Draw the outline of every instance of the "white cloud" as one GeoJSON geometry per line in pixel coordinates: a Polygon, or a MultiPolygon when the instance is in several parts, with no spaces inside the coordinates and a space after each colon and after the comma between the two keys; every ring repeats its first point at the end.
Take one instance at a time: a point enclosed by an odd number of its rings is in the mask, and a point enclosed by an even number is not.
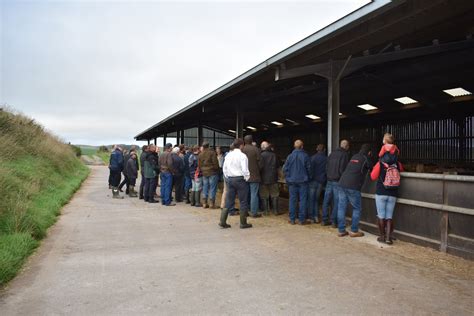
{"type": "Polygon", "coordinates": [[[23,2],[1,1],[1,54],[0,103],[6,103],[43,122],[46,127],[62,137],[75,143],[96,143],[131,142],[136,134],[192,102],[274,54],[369,1],[328,1],[295,2],[235,2],[229,1],[172,3],[168,2],[96,2],[80,1],[58,2],[23,2]]]}

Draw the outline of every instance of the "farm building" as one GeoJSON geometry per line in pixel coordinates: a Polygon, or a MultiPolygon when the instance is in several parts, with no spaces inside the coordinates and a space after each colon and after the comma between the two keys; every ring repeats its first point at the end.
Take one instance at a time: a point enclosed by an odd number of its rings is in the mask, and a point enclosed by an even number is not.
{"type": "MultiPolygon", "coordinates": [[[[257,142],[267,140],[274,144],[278,155],[283,159],[291,151],[293,141],[298,138],[304,140],[306,150],[312,153],[319,142],[327,144],[329,153],[344,138],[349,140],[354,153],[362,143],[370,143],[377,149],[385,132],[394,133],[402,155],[402,160],[411,172],[403,173],[403,184],[395,218],[399,238],[426,245],[474,259],[474,201],[467,194],[474,191],[474,99],[474,39],[474,2],[449,0],[377,0],[366,5],[264,61],[241,75],[137,135],[136,140],[155,141],[159,137],[177,138],[179,143],[190,145],[208,141],[215,146],[228,146],[235,137],[252,134],[257,142]]],[[[375,230],[374,184],[368,182],[364,185],[362,223],[366,230],[375,230]]]]}

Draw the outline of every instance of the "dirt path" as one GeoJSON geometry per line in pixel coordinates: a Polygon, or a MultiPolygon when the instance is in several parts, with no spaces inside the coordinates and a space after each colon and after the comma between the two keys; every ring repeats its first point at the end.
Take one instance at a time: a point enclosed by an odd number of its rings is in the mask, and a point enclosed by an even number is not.
{"type": "Polygon", "coordinates": [[[395,247],[380,247],[373,236],[356,239],[336,237],[334,229],[313,225],[307,227],[289,226],[283,216],[252,220],[255,228],[248,230],[237,229],[237,217],[231,218],[232,229],[220,230],[217,226],[218,210],[203,210],[181,204],[175,208],[147,204],[137,199],[112,200],[106,186],[107,168],[93,166],[91,175],[70,203],[63,210],[63,215],[22,272],[0,295],[0,315],[40,315],[63,314],[86,315],[187,314],[219,315],[224,314],[363,314],[378,315],[383,314],[406,315],[419,314],[474,315],[474,263],[399,241],[395,247]]]}

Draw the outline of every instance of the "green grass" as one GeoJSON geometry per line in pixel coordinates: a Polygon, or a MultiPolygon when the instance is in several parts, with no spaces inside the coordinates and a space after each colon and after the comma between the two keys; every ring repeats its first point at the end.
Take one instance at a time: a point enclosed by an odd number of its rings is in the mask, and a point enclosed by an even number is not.
{"type": "Polygon", "coordinates": [[[33,251],[38,246],[39,242],[30,235],[32,234],[24,233],[17,233],[13,234],[0,236],[0,284],[12,279],[16,274],[27,258],[33,251]]]}
{"type": "Polygon", "coordinates": [[[11,183],[10,188],[18,193],[18,198],[13,207],[9,212],[2,212],[0,219],[0,284],[8,282],[17,272],[25,260],[37,245],[39,240],[45,237],[48,229],[56,220],[62,207],[67,203],[89,173],[89,169],[82,164],[78,162],[75,168],[65,173],[55,172],[54,166],[43,159],[36,157],[26,157],[4,165],[10,172],[6,180],[11,183]]]}
{"type": "Polygon", "coordinates": [[[106,165],[108,165],[109,164],[110,154],[109,152],[105,152],[99,151],[94,154],[99,157],[103,160],[106,165]]]}
{"type": "Polygon", "coordinates": [[[27,258],[39,244],[40,240],[46,236],[48,228],[55,222],[62,206],[67,203],[89,173],[89,169],[79,161],[70,147],[46,132],[32,120],[23,116],[0,110],[0,146],[10,150],[0,152],[0,285],[4,284],[13,278],[27,258]]]}
{"type": "Polygon", "coordinates": [[[86,155],[91,156],[96,154],[97,152],[97,148],[91,147],[80,147],[82,152],[82,155],[86,155]]]}

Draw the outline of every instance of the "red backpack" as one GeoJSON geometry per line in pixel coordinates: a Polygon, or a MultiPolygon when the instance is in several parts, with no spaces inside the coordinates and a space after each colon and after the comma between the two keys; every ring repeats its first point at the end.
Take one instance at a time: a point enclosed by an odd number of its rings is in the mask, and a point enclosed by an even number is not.
{"type": "Polygon", "coordinates": [[[385,189],[395,189],[399,187],[400,185],[400,172],[398,168],[397,164],[388,165],[387,163],[382,162],[383,166],[386,168],[386,172],[385,177],[383,183],[385,189]]]}

